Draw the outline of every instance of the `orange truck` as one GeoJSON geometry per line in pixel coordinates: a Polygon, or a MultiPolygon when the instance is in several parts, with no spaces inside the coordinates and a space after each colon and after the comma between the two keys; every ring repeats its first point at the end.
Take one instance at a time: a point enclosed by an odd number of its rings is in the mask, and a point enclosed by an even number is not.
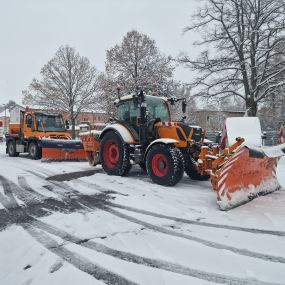
{"type": "Polygon", "coordinates": [[[65,125],[61,114],[38,111],[31,112],[27,107],[25,111],[20,111],[20,122],[16,123],[9,123],[9,131],[6,135],[6,152],[11,157],[15,157],[22,153],[28,153],[31,159],[54,160],[85,160],[86,158],[84,150],[81,142],[77,140],[72,140],[69,133],[67,132],[68,124],[65,125]]]}

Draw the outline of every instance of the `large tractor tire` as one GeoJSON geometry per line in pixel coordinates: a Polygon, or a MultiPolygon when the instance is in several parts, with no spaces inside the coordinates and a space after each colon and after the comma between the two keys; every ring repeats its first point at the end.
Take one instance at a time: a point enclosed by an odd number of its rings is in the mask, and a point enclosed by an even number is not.
{"type": "Polygon", "coordinates": [[[183,176],[184,170],[184,166],[183,155],[179,149],[171,145],[160,144],[156,144],[148,151],[146,159],[146,166],[147,172],[150,177],[152,181],[158,184],[166,186],[172,186],[176,184],[180,181],[183,176]]]}
{"type": "Polygon", "coordinates": [[[8,155],[11,157],[16,157],[20,155],[18,154],[20,153],[16,152],[16,141],[13,139],[11,139],[7,144],[8,155]]]}
{"type": "Polygon", "coordinates": [[[195,180],[201,181],[205,181],[209,180],[210,176],[208,175],[202,175],[198,172],[196,168],[194,159],[188,154],[185,153],[184,156],[185,168],[185,172],[189,177],[190,179],[195,180]]]}
{"type": "Polygon", "coordinates": [[[128,144],[126,144],[118,134],[112,131],[106,133],[101,142],[100,153],[100,159],[102,166],[103,170],[109,175],[123,176],[128,174],[131,167],[130,161],[129,148],[128,144]]]}
{"type": "Polygon", "coordinates": [[[32,159],[36,160],[41,159],[42,155],[41,150],[38,145],[37,142],[33,141],[31,142],[30,143],[28,149],[29,157],[32,159]]]}

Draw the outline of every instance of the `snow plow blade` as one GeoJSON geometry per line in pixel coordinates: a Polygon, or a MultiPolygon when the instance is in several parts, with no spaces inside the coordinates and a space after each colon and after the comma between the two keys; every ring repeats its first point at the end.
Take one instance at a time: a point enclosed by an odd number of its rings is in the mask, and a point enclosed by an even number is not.
{"type": "Polygon", "coordinates": [[[256,197],[270,193],[280,189],[280,185],[277,180],[276,175],[276,170],[278,162],[281,156],[285,155],[285,144],[263,149],[258,147],[251,147],[243,144],[238,147],[234,153],[212,176],[212,183],[213,187],[217,192],[217,201],[221,210],[228,210],[250,201],[256,197]]]}
{"type": "Polygon", "coordinates": [[[73,140],[65,140],[49,139],[45,139],[43,140],[42,141],[42,161],[75,161],[86,160],[86,155],[82,145],[81,141],[73,140]]]}

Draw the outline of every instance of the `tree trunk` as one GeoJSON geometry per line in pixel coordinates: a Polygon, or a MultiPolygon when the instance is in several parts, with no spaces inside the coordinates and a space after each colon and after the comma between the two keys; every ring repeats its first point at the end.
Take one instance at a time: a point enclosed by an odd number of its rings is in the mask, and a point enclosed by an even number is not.
{"type": "Polygon", "coordinates": [[[251,117],[255,117],[257,113],[257,103],[254,101],[249,99],[249,100],[246,101],[246,108],[248,111],[248,116],[251,117]]]}
{"type": "Polygon", "coordinates": [[[71,131],[72,139],[75,139],[75,121],[73,108],[70,113],[71,123],[72,128],[71,131]]]}

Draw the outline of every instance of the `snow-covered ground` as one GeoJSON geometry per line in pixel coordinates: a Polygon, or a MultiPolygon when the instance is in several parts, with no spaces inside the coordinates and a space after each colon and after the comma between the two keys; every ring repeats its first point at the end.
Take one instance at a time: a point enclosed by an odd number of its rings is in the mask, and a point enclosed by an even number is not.
{"type": "Polygon", "coordinates": [[[153,184],[146,175],[134,167],[128,177],[116,177],[104,175],[100,167],[96,167],[93,175],[74,179],[72,172],[88,173],[91,169],[87,162],[61,162],[45,163],[31,160],[26,157],[12,158],[6,156],[4,145],[0,145],[0,285],[87,284],[217,284],[285,284],[285,158],[281,160],[278,167],[278,177],[283,189],[226,212],[220,211],[217,206],[215,193],[208,182],[193,182],[185,176],[182,181],[174,187],[164,187],[153,184]]]}

